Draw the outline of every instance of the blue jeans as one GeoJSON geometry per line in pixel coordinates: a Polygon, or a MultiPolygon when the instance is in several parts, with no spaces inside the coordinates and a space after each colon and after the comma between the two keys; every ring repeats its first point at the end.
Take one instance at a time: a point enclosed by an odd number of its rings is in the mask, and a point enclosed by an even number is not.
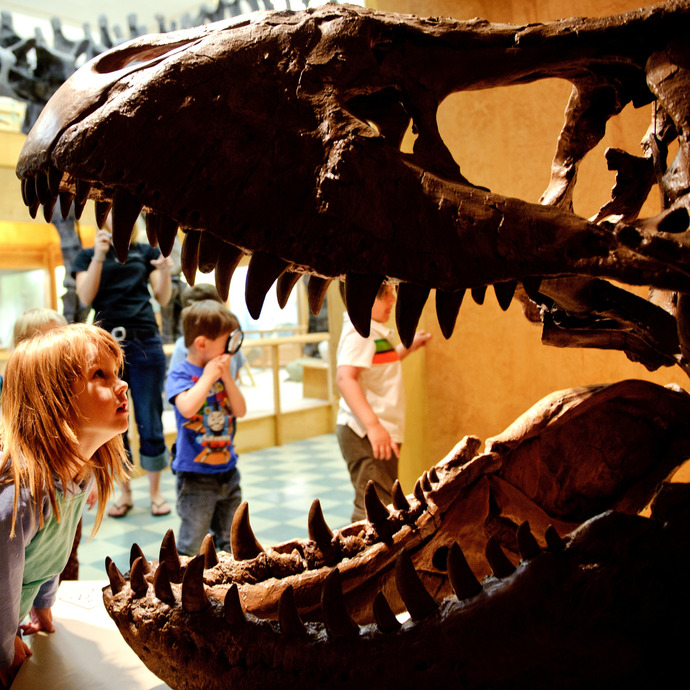
{"type": "MultiPolygon", "coordinates": [[[[140,441],[140,462],[143,470],[154,472],[164,470],[168,463],[168,452],[165,442],[162,420],[163,403],[162,399],[166,372],[166,360],[160,337],[155,336],[142,340],[121,341],[125,356],[123,379],[129,384],[140,441]]],[[[127,436],[125,433],[125,447],[130,454],[127,436]]]]}
{"type": "Polygon", "coordinates": [[[234,515],[241,502],[240,474],[237,468],[218,474],[207,474],[180,472],[176,473],[177,495],[177,510],[182,522],[177,539],[177,547],[180,554],[191,556],[198,554],[203,540],[207,533],[211,532],[217,550],[231,552],[231,526],[234,515]]]}

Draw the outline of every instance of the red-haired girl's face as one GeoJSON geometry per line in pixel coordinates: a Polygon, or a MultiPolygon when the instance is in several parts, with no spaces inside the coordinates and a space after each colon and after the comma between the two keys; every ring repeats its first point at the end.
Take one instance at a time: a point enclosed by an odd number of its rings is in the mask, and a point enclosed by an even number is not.
{"type": "Polygon", "coordinates": [[[128,409],[127,394],[128,384],[120,378],[116,360],[108,353],[98,354],[94,348],[87,367],[85,378],[74,385],[75,406],[81,413],[83,419],[77,431],[80,444],[93,451],[120,433],[124,433],[128,426],[128,409]]]}

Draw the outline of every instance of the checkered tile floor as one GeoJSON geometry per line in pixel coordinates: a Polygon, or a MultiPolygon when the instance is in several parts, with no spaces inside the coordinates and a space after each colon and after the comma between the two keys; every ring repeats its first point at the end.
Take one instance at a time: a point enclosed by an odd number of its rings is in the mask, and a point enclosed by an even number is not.
{"type": "MultiPolygon", "coordinates": [[[[307,538],[307,515],[313,499],[319,498],[327,523],[334,529],[349,524],[354,494],[334,433],[278,447],[242,454],[239,461],[243,499],[248,501],[250,520],[254,533],[261,544],[272,545],[297,537],[307,538]]],[[[134,507],[124,519],[104,517],[100,530],[92,540],[87,540],[95,520],[92,512],[84,512],[82,543],[79,548],[80,580],[100,580],[104,578],[104,559],[109,555],[123,572],[129,568],[129,552],[133,542],[138,543],[149,560],[157,559],[162,537],[169,528],[177,531],[180,522],[175,510],[174,477],[170,471],[164,471],[162,481],[163,492],[173,510],[169,516],[152,517],[146,476],[132,480],[134,507]]]]}

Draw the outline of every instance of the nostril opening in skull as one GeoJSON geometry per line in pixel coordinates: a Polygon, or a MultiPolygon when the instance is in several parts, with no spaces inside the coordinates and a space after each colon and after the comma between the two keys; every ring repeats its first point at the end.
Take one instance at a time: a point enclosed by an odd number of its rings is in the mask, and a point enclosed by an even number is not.
{"type": "Polygon", "coordinates": [[[181,46],[188,45],[187,41],[155,46],[140,47],[134,46],[124,47],[120,50],[111,51],[105,54],[101,59],[97,60],[94,66],[94,70],[101,74],[105,74],[117,71],[129,66],[133,66],[139,64],[144,64],[156,59],[163,57],[167,54],[176,50],[181,46]]]}
{"type": "Polygon", "coordinates": [[[395,88],[387,88],[374,93],[359,95],[352,98],[345,104],[345,108],[354,116],[367,124],[379,134],[392,142],[396,149],[400,146],[411,119],[409,114],[402,102],[400,93],[395,88]]]}
{"type": "Polygon", "coordinates": [[[684,207],[680,207],[667,214],[659,223],[658,227],[659,231],[669,233],[681,233],[686,231],[690,222],[690,217],[686,208],[684,207]]]}

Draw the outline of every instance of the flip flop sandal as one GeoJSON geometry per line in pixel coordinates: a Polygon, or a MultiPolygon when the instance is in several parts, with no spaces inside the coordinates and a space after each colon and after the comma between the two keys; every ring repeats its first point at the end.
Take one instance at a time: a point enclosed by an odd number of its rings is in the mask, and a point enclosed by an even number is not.
{"type": "Polygon", "coordinates": [[[171,513],[171,509],[166,500],[164,499],[158,503],[154,502],[151,503],[151,514],[156,517],[168,515],[171,513]]]}
{"type": "Polygon", "coordinates": [[[124,518],[129,512],[133,507],[132,503],[117,503],[110,507],[107,513],[108,516],[114,518],[124,518]]]}

